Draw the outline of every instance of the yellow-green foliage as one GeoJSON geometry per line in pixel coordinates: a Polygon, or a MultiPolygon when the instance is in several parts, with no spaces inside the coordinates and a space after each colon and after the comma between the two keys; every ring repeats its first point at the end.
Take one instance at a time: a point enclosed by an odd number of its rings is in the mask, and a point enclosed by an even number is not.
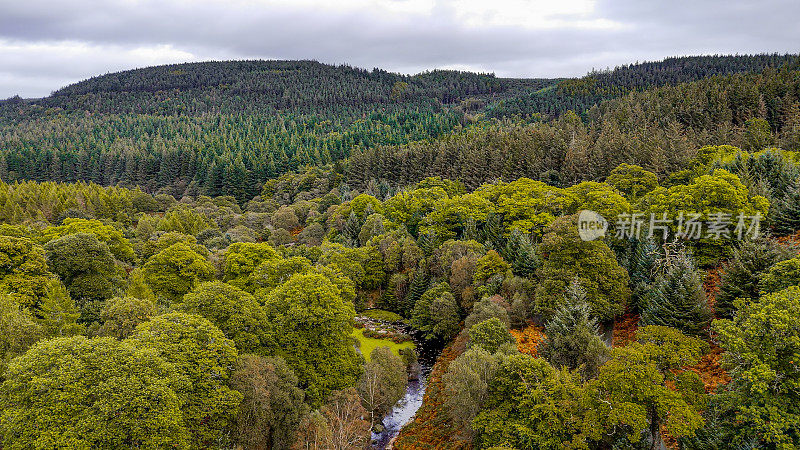
{"type": "Polygon", "coordinates": [[[658,177],[652,172],[648,171],[637,165],[631,165],[623,163],[611,171],[606,181],[608,184],[626,195],[629,200],[634,201],[644,194],[648,193],[658,186],[658,177]]]}
{"type": "MultiPolygon", "coordinates": [[[[191,435],[192,448],[207,448],[220,440],[230,424],[234,411],[242,399],[242,394],[229,388],[228,382],[237,362],[238,352],[233,342],[208,320],[196,315],[173,312],[155,317],[139,325],[131,337],[122,342],[130,342],[136,349],[147,351],[151,355],[157,355],[166,360],[186,383],[178,393],[184,422],[191,435]]],[[[128,418],[133,420],[140,416],[132,413],[128,418]]]]}
{"type": "Polygon", "coordinates": [[[121,261],[132,262],[135,256],[132,245],[123,235],[121,231],[111,225],[107,225],[98,220],[92,220],[73,218],[68,218],[63,221],[62,225],[53,227],[49,227],[43,230],[40,238],[42,243],[46,243],[69,234],[85,233],[94,235],[97,239],[107,244],[109,249],[116,258],[121,261]]]}
{"type": "Polygon", "coordinates": [[[540,282],[536,289],[535,301],[537,310],[546,317],[550,317],[563,302],[566,288],[575,280],[586,292],[588,302],[594,315],[603,320],[610,319],[623,312],[630,298],[629,276],[626,270],[619,265],[612,250],[602,240],[584,241],[578,235],[576,216],[561,217],[549,227],[538,250],[544,255],[542,266],[538,272],[540,282]]]}
{"type": "Polygon", "coordinates": [[[351,335],[355,311],[352,304],[343,300],[339,289],[324,274],[295,274],[288,281],[269,293],[264,301],[264,308],[267,318],[266,352],[284,358],[295,372],[312,405],[319,406],[332,391],[354,385],[361,373],[360,358],[356,352],[351,335]]]}
{"type": "MultiPolygon", "coordinates": [[[[190,434],[183,410],[187,404],[180,393],[191,386],[174,367],[150,349],[138,348],[130,343],[107,337],[88,339],[83,336],[40,341],[21,357],[13,361],[9,366],[0,396],[2,415],[0,422],[4,448],[14,449],[33,448],[69,448],[78,449],[126,447],[135,442],[143,448],[189,449],[190,434]]],[[[215,399],[205,406],[214,407],[215,399]]]]}
{"type": "Polygon", "coordinates": [[[400,350],[407,348],[415,348],[415,344],[411,341],[407,341],[399,344],[389,339],[381,339],[366,337],[363,335],[364,330],[360,328],[354,328],[351,334],[351,336],[359,341],[359,350],[366,360],[369,361],[371,353],[375,348],[382,347],[389,347],[396,355],[400,356],[400,350]]]}
{"type": "Polygon", "coordinates": [[[0,221],[15,224],[31,221],[45,220],[52,223],[70,209],[100,219],[109,219],[127,224],[131,223],[136,212],[153,210],[152,197],[140,191],[117,187],[102,187],[93,183],[65,183],[24,181],[12,184],[0,182],[0,221]]]}
{"type": "Polygon", "coordinates": [[[159,299],[168,304],[177,301],[201,282],[211,280],[214,274],[214,268],[206,258],[196,252],[188,245],[184,243],[176,243],[155,255],[146,262],[143,268],[144,279],[159,299]]]}
{"type": "Polygon", "coordinates": [[[251,277],[256,268],[265,261],[277,258],[277,253],[271,246],[265,243],[234,243],[229,246],[226,251],[223,263],[223,279],[230,284],[251,293],[255,291],[256,286],[251,277]]]}
{"type": "Polygon", "coordinates": [[[735,410],[735,420],[740,422],[771,447],[780,448],[794,448],[797,444],[797,425],[800,421],[800,394],[797,388],[800,384],[800,372],[797,368],[800,351],[800,320],[797,313],[800,308],[800,286],[793,286],[779,292],[766,295],[757,300],[741,301],[736,302],[738,311],[732,320],[716,320],[713,325],[724,353],[723,362],[733,378],[729,390],[735,410]]]}
{"type": "Polygon", "coordinates": [[[718,168],[712,174],[700,175],[686,184],[680,184],[668,188],[659,187],[644,196],[638,207],[647,214],[653,214],[660,219],[666,212],[666,217],[671,220],[672,233],[677,232],[678,218],[682,212],[685,221],[693,214],[699,214],[698,221],[708,223],[715,222],[715,215],[724,215],[728,217],[730,237],[718,239],[706,238],[707,227],[705,225],[700,240],[693,243],[696,251],[696,256],[702,266],[713,263],[719,258],[729,254],[731,242],[740,217],[746,217],[744,232],[751,223],[750,217],[758,214],[763,219],[768,215],[769,201],[761,196],[751,196],[747,188],[736,175],[718,168]]]}
{"type": "Polygon", "coordinates": [[[45,297],[48,283],[54,276],[49,272],[44,248],[29,239],[6,236],[0,236],[0,292],[5,292],[12,296],[23,306],[32,309],[38,307],[40,300],[45,297]]]}

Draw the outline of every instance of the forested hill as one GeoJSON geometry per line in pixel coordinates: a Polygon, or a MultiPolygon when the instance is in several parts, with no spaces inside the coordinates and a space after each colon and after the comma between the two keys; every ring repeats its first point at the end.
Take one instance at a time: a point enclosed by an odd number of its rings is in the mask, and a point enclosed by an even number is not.
{"type": "Polygon", "coordinates": [[[355,149],[383,144],[400,145],[414,141],[434,139],[476,119],[472,116],[490,102],[547,86],[554,80],[501,79],[492,75],[440,70],[408,77],[380,70],[369,71],[346,66],[331,66],[312,61],[234,61],[169,65],[104,75],[61,89],[49,97],[29,102],[15,97],[0,106],[0,178],[6,181],[25,179],[40,181],[92,181],[102,185],[140,186],[151,193],[160,190],[171,195],[232,195],[242,202],[257,194],[265,180],[307,165],[329,164],[346,158],[355,149]]]}
{"type": "Polygon", "coordinates": [[[345,65],[335,66],[312,61],[253,61],[206,62],[159,66],[121,72],[96,77],[65,87],[39,103],[43,106],[108,113],[163,114],[199,114],[207,112],[239,113],[248,112],[287,112],[323,115],[340,112],[344,109],[371,110],[375,108],[404,106],[429,107],[437,103],[448,105],[467,99],[487,101],[543,88],[557,80],[539,79],[502,79],[490,74],[438,70],[410,76],[374,69],[370,71],[345,65]]]}
{"type": "MultiPolygon", "coordinates": [[[[662,62],[631,65],[606,72],[594,72],[580,79],[507,79],[488,74],[438,70],[411,76],[389,72],[328,65],[313,61],[233,61],[166,65],[103,75],[66,87],[45,98],[30,100],[12,98],[0,103],[0,179],[68,182],[89,181],[104,185],[139,186],[147,192],[162,192],[178,197],[185,195],[232,195],[241,203],[259,194],[266,180],[309,166],[332,164],[382,146],[402,147],[437,142],[443,137],[472,128],[484,129],[493,118],[522,117],[526,121],[549,121],[572,109],[587,123],[589,109],[601,102],[631,92],[719,75],[747,72],[760,73],[766,68],[796,64],[797,55],[757,55],[749,56],[671,58],[662,62]]],[[[502,134],[490,132],[489,139],[502,139],[502,134]]]]}
{"type": "Polygon", "coordinates": [[[798,67],[798,54],[758,54],[754,55],[700,56],[674,57],[655,62],[648,62],[624,65],[611,70],[593,71],[581,78],[564,80],[550,88],[524,94],[501,101],[489,111],[493,117],[539,114],[554,117],[571,110],[579,114],[584,114],[593,106],[605,100],[619,97],[635,90],[644,90],[657,87],[671,86],[717,76],[744,73],[761,73],[765,68],[798,67]]]}

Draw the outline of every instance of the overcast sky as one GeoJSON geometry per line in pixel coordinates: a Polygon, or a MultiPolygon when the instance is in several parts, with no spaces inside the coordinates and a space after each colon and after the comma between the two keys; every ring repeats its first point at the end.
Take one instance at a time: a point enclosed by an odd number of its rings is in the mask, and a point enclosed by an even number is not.
{"type": "Polygon", "coordinates": [[[41,97],[60,87],[94,75],[157,64],[209,60],[253,58],[274,59],[308,59],[409,73],[436,68],[452,68],[495,73],[499,76],[530,77],[580,76],[593,68],[603,68],[636,61],[655,60],[674,55],[800,51],[800,0],[326,0],[0,0],[0,99],[18,94],[24,97],[41,97]]]}

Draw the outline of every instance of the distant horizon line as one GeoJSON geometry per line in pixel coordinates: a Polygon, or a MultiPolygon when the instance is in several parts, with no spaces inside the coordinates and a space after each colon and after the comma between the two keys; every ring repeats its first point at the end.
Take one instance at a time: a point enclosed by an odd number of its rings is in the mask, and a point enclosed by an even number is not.
{"type": "Polygon", "coordinates": [[[133,67],[133,68],[103,73],[79,80],[62,86],[41,97],[22,97],[17,94],[4,99],[0,99],[1,104],[13,99],[19,98],[25,101],[31,101],[43,99],[53,96],[57,92],[68,87],[98,78],[105,77],[111,75],[163,67],[195,65],[215,63],[250,62],[310,62],[332,67],[344,67],[371,72],[380,71],[401,76],[414,77],[438,71],[469,73],[509,80],[555,80],[578,79],[600,73],[606,73],[626,67],[664,62],[673,59],[711,57],[723,58],[730,57],[779,56],[800,56],[800,51],[794,53],[777,51],[775,52],[739,53],[704,53],[666,56],[659,59],[651,59],[639,60],[612,67],[608,66],[604,69],[592,68],[583,75],[577,76],[549,77],[497,77],[495,72],[487,72],[441,67],[436,67],[415,73],[406,73],[388,70],[375,67],[371,69],[344,62],[323,62],[317,59],[288,59],[266,58],[218,59],[211,59],[199,61],[189,61],[133,67]]]}

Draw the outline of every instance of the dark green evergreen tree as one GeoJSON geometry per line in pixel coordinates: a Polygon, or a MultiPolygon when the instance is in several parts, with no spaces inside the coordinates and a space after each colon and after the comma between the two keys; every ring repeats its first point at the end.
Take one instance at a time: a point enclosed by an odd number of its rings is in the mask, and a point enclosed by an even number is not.
{"type": "Polygon", "coordinates": [[[503,235],[504,229],[503,230],[502,216],[491,213],[488,217],[483,229],[484,241],[487,249],[493,249],[501,252],[505,250],[505,239],[503,235]]]}
{"type": "Polygon", "coordinates": [[[529,236],[525,235],[518,229],[514,229],[507,240],[505,248],[502,254],[507,261],[511,262],[514,275],[526,277],[534,273],[540,264],[535,245],[531,241],[529,236]]]}
{"type": "Polygon", "coordinates": [[[784,197],[776,202],[774,206],[770,208],[770,214],[774,229],[777,234],[782,236],[794,234],[800,230],[800,181],[797,181],[788,191],[784,197]]]}
{"type": "Polygon", "coordinates": [[[643,299],[648,292],[653,281],[653,275],[654,265],[658,257],[657,247],[655,243],[652,239],[646,239],[642,240],[631,240],[630,247],[630,254],[627,264],[627,269],[631,279],[630,284],[632,296],[632,306],[637,309],[641,310],[643,305],[643,299]]]}
{"type": "Polygon", "coordinates": [[[416,303],[427,290],[430,283],[430,276],[424,264],[420,264],[415,273],[410,285],[405,299],[403,303],[403,309],[402,314],[406,317],[410,317],[416,303]]]}
{"type": "Polygon", "coordinates": [[[343,227],[341,235],[344,244],[350,247],[357,247],[359,242],[358,238],[362,225],[357,215],[353,212],[351,212],[343,227]]]}
{"type": "Polygon", "coordinates": [[[641,317],[641,325],[656,325],[676,328],[687,334],[698,336],[703,334],[710,321],[711,315],[704,291],[700,274],[696,268],[691,257],[682,250],[678,249],[673,253],[671,252],[656,262],[656,277],[646,297],[641,317]]]}
{"type": "Polygon", "coordinates": [[[759,285],[761,277],[770,267],[779,262],[791,258],[790,252],[778,243],[767,238],[753,241],[743,241],[738,248],[734,250],[733,257],[723,266],[719,291],[716,296],[715,311],[717,317],[724,318],[732,318],[735,312],[734,301],[738,298],[758,299],[760,295],[760,289],[759,285]]]}
{"type": "Polygon", "coordinates": [[[570,370],[579,370],[585,379],[592,378],[608,355],[608,350],[599,335],[597,322],[591,315],[591,309],[586,300],[586,293],[576,279],[565,291],[566,302],[557,309],[553,318],[547,323],[545,332],[546,338],[539,347],[538,353],[556,367],[566,367],[570,370]]]}

